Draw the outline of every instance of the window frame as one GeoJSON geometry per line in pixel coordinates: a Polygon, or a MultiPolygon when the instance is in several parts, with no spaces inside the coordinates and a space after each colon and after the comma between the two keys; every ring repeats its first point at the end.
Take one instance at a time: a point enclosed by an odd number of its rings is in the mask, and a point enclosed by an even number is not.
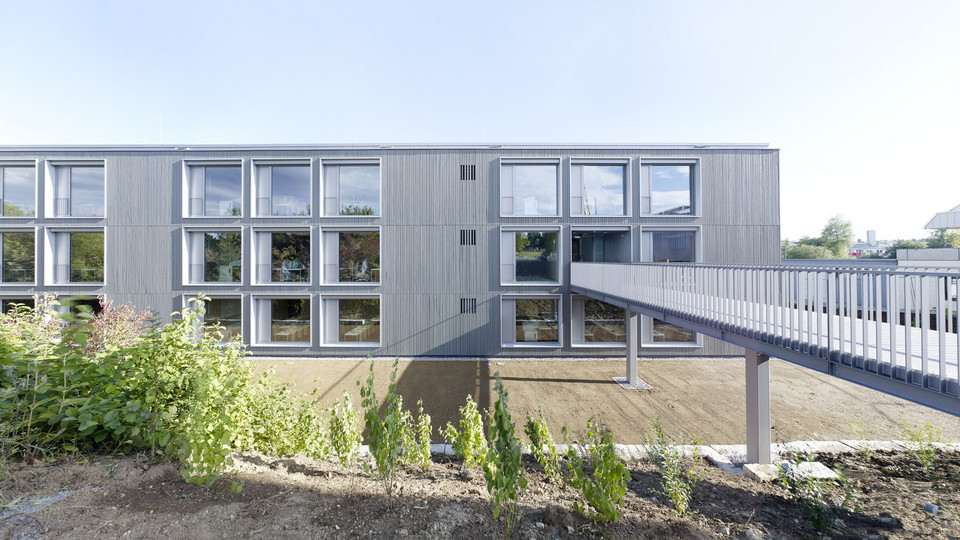
{"type": "Polygon", "coordinates": [[[668,219],[672,220],[697,218],[702,217],[701,177],[702,173],[701,157],[658,158],[640,158],[639,170],[640,174],[640,217],[668,219]],[[691,166],[691,173],[690,190],[691,214],[652,214],[652,175],[648,166],[691,166]]]}
{"type": "Polygon", "coordinates": [[[12,227],[0,229],[0,287],[35,286],[39,284],[39,276],[42,272],[39,264],[40,258],[42,238],[38,227],[12,227]],[[3,235],[11,233],[33,233],[34,237],[34,250],[33,254],[34,258],[33,264],[34,276],[34,280],[27,282],[8,282],[2,280],[2,273],[4,268],[2,248],[3,250],[3,235]]]}
{"type": "Polygon", "coordinates": [[[289,293],[276,294],[258,293],[250,295],[250,336],[249,343],[251,347],[307,348],[313,347],[316,340],[315,334],[319,325],[315,324],[315,316],[316,312],[314,295],[307,293],[303,294],[289,293]],[[261,314],[259,303],[285,299],[300,300],[309,300],[308,330],[309,336],[309,341],[261,341],[259,337],[260,332],[259,319],[261,314]]]}
{"type": "MultiPolygon", "coordinates": [[[[209,300],[216,299],[223,300],[221,299],[239,300],[241,308],[240,332],[241,342],[246,344],[249,343],[245,326],[247,318],[246,307],[242,294],[212,294],[206,295],[209,300]]],[[[197,294],[182,294],[181,301],[182,308],[192,307],[188,301],[192,298],[196,298],[197,294]]],[[[199,324],[198,332],[201,337],[204,337],[203,328],[206,321],[206,312],[199,324]]],[[[229,341],[221,341],[217,343],[229,343],[229,341]]],[[[205,303],[205,309],[207,309],[209,302],[205,303]]]]}
{"type": "Polygon", "coordinates": [[[573,234],[577,232],[581,233],[586,232],[618,232],[627,234],[627,241],[629,245],[629,259],[627,263],[635,261],[636,251],[634,237],[634,228],[630,225],[600,225],[596,226],[584,225],[573,225],[569,228],[570,258],[569,263],[578,262],[572,260],[573,254],[572,248],[573,246],[573,234]]]}
{"type": "MultiPolygon", "coordinates": [[[[227,226],[223,227],[208,226],[204,227],[182,227],[181,250],[182,257],[181,266],[181,284],[185,287],[243,287],[250,281],[246,267],[249,263],[249,250],[248,241],[241,226],[227,226]],[[240,256],[241,266],[241,274],[240,281],[222,282],[209,282],[203,281],[195,282],[191,280],[190,267],[193,263],[191,252],[191,235],[210,233],[224,233],[233,232],[239,233],[241,242],[241,252],[240,256]]],[[[203,267],[206,262],[204,254],[204,260],[200,263],[203,267]]]]}
{"type": "MultiPolygon", "coordinates": [[[[673,225],[652,225],[641,227],[641,256],[642,262],[655,262],[647,259],[652,257],[652,239],[648,240],[646,233],[663,232],[694,232],[693,246],[694,252],[694,261],[690,263],[674,263],[678,264],[694,264],[702,262],[702,226],[698,225],[683,226],[673,225]]],[[[691,349],[702,348],[703,344],[702,333],[694,332],[694,342],[653,342],[653,318],[641,314],[639,328],[639,349],[691,349]]],[[[659,263],[663,265],[672,263],[659,263]]]]}
{"type": "Polygon", "coordinates": [[[564,331],[563,294],[521,294],[505,293],[500,295],[500,343],[501,349],[562,349],[564,345],[564,331]],[[515,337],[516,317],[515,301],[519,299],[549,299],[557,301],[557,334],[558,340],[554,342],[524,342],[508,341],[505,339],[509,334],[515,337]],[[510,330],[507,329],[508,320],[505,308],[507,302],[514,302],[513,311],[513,318],[509,325],[510,330]]]}
{"type": "MultiPolygon", "coordinates": [[[[578,341],[574,339],[574,318],[577,310],[574,306],[574,302],[579,299],[584,301],[592,300],[601,301],[601,300],[584,295],[574,293],[570,295],[571,300],[570,304],[571,308],[570,319],[571,331],[570,338],[571,342],[570,344],[571,348],[586,349],[590,348],[607,349],[625,348],[627,344],[626,341],[626,317],[624,312],[624,341],[620,342],[589,342],[584,339],[584,341],[578,341]]],[[[585,328],[586,319],[584,315],[583,323],[585,328]]],[[[624,309],[614,305],[614,306],[622,310],[624,309]]]]}
{"type": "Polygon", "coordinates": [[[381,157],[374,158],[321,158],[319,167],[320,207],[319,216],[323,218],[352,219],[380,219],[383,214],[383,167],[381,157]],[[327,167],[342,167],[344,166],[376,166],[378,173],[378,213],[374,215],[345,215],[339,213],[340,196],[339,171],[337,178],[337,188],[336,195],[337,213],[333,214],[327,213],[328,186],[327,167]]]}
{"type": "MultiPolygon", "coordinates": [[[[316,214],[315,196],[318,191],[314,185],[315,171],[314,160],[310,158],[277,159],[273,158],[251,158],[251,193],[252,205],[250,215],[255,218],[287,220],[309,220],[316,214]],[[260,172],[260,167],[289,167],[292,166],[308,166],[309,176],[308,187],[309,193],[307,203],[310,210],[306,215],[292,215],[288,216],[267,214],[260,214],[259,209],[258,196],[261,179],[260,172]]],[[[273,197],[273,191],[271,185],[271,201],[273,197]]]]}
{"type": "Polygon", "coordinates": [[[558,225],[538,226],[534,225],[526,226],[501,225],[499,231],[499,269],[500,285],[512,287],[516,286],[523,287],[550,287],[559,286],[564,283],[563,265],[561,259],[561,255],[564,251],[563,236],[563,228],[558,225]],[[504,233],[515,233],[517,232],[554,232],[557,236],[557,247],[556,251],[557,259],[557,281],[542,281],[520,282],[516,281],[516,263],[515,256],[516,250],[515,239],[513,246],[513,281],[504,281],[504,275],[506,263],[503,250],[504,242],[503,237],[504,233]]]}
{"type": "MultiPolygon", "coordinates": [[[[182,202],[181,206],[182,212],[182,217],[186,219],[209,220],[213,219],[228,220],[236,220],[248,217],[246,195],[246,164],[248,160],[244,159],[234,158],[232,159],[182,159],[181,182],[182,202]],[[209,216],[203,214],[197,215],[191,215],[190,211],[191,189],[191,169],[195,167],[227,167],[230,166],[240,166],[240,214],[236,216],[225,215],[209,216]]],[[[206,193],[202,199],[204,208],[206,204],[206,193]]]]}
{"type": "MultiPolygon", "coordinates": [[[[61,220],[77,220],[104,221],[109,212],[108,198],[108,172],[107,159],[56,159],[44,161],[44,208],[43,217],[48,219],[61,220]],[[85,216],[57,215],[56,208],[58,169],[62,167],[102,167],[104,172],[103,185],[104,199],[103,204],[104,216],[85,216]]],[[[72,194],[70,200],[72,204],[72,194]]]]}
{"type": "MultiPolygon", "coordinates": [[[[498,165],[498,197],[499,217],[504,218],[521,218],[530,219],[563,217],[563,203],[564,199],[562,157],[522,158],[512,158],[500,157],[498,165]],[[517,166],[520,165],[553,165],[556,169],[556,214],[527,214],[505,213],[505,188],[504,166],[517,166]]],[[[512,210],[515,191],[513,187],[514,175],[511,174],[510,186],[511,192],[509,196],[512,210]]]]}
{"type": "Polygon", "coordinates": [[[320,299],[321,318],[320,327],[320,348],[327,348],[344,347],[355,348],[378,348],[382,346],[383,340],[383,304],[382,295],[378,293],[347,293],[345,294],[337,293],[335,294],[321,294],[320,299]],[[328,334],[327,302],[336,301],[338,317],[335,322],[339,323],[339,301],[345,299],[377,299],[379,308],[378,314],[380,323],[380,339],[376,342],[352,342],[330,341],[328,334]]]}
{"type": "Polygon", "coordinates": [[[35,220],[40,218],[41,209],[39,183],[40,160],[0,160],[0,220],[35,220]],[[33,168],[33,196],[34,216],[8,216],[3,213],[2,204],[6,200],[5,193],[5,175],[1,171],[5,168],[33,168]]]}
{"type": "MultiPolygon", "coordinates": [[[[250,254],[245,263],[253,269],[250,281],[251,285],[258,286],[305,287],[311,286],[315,283],[316,269],[315,262],[318,258],[315,248],[313,228],[308,226],[272,226],[258,227],[251,227],[250,254]],[[258,235],[265,234],[270,235],[274,233],[307,233],[309,238],[309,263],[310,279],[306,281],[277,282],[269,281],[261,281],[258,268],[260,264],[259,242],[258,235]]],[[[272,262],[272,237],[270,242],[271,250],[269,255],[272,262]]]]}
{"type": "Polygon", "coordinates": [[[43,255],[44,272],[44,285],[68,285],[72,287],[99,288],[106,286],[109,263],[109,243],[106,236],[106,227],[78,226],[80,227],[55,227],[43,229],[44,242],[43,255]],[[103,269],[103,281],[97,282],[82,282],[62,281],[56,280],[56,267],[61,265],[57,255],[58,247],[62,235],[76,233],[102,233],[104,238],[103,269]]]}
{"type": "MultiPolygon", "coordinates": [[[[594,219],[629,217],[633,215],[632,201],[633,197],[632,162],[631,158],[577,157],[571,158],[568,167],[569,186],[568,184],[570,212],[570,217],[594,219]],[[582,200],[579,208],[575,212],[574,201],[574,167],[591,166],[589,165],[606,166],[620,165],[624,167],[623,191],[623,211],[619,214],[584,214],[582,200]]],[[[582,173],[579,179],[582,187],[582,173]]]]}
{"type": "Polygon", "coordinates": [[[383,240],[382,228],[378,226],[322,226],[320,230],[320,257],[321,261],[320,268],[321,274],[319,283],[325,286],[342,287],[359,286],[363,287],[380,286],[383,282],[382,270],[383,240]],[[351,233],[360,232],[379,232],[378,251],[381,263],[378,269],[379,281],[362,282],[352,281],[343,282],[339,281],[339,235],[343,232],[351,233]],[[328,260],[327,251],[330,249],[336,249],[336,258],[333,264],[336,264],[336,273],[338,281],[327,281],[327,270],[328,260]],[[337,233],[337,241],[332,248],[327,243],[327,233],[337,233]]]}

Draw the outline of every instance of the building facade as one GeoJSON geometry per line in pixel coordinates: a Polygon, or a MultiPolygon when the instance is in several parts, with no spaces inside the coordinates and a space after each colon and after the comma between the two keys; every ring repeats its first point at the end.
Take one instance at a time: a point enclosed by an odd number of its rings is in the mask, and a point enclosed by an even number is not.
{"type": "MultiPolygon", "coordinates": [[[[220,323],[229,337],[238,333],[256,355],[283,356],[542,356],[621,356],[624,349],[622,310],[569,293],[570,261],[777,264],[780,252],[778,151],[763,145],[482,145],[396,145],[0,147],[1,248],[0,297],[5,306],[41,293],[104,298],[157,312],[162,321],[200,292],[210,297],[205,321],[220,323]]],[[[641,355],[739,355],[743,350],[647,318],[641,321],[641,355]]]]}

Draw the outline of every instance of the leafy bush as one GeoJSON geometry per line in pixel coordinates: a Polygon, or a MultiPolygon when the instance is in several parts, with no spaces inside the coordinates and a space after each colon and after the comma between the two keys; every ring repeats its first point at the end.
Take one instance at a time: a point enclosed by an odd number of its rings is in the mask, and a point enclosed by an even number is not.
{"type": "Polygon", "coordinates": [[[460,428],[459,430],[449,423],[442,433],[445,439],[451,443],[456,456],[463,460],[463,467],[470,468],[482,466],[488,449],[481,416],[477,406],[470,395],[467,395],[465,405],[459,408],[460,416],[459,422],[460,428]]]}
{"type": "Polygon", "coordinates": [[[704,470],[699,466],[699,453],[697,444],[693,444],[693,452],[692,456],[687,456],[672,442],[665,437],[660,421],[657,419],[650,422],[651,433],[646,436],[649,457],[659,469],[661,476],[661,492],[671,501],[675,513],[680,516],[686,516],[690,510],[690,503],[694,486],[704,474],[704,470]]]}
{"type": "Polygon", "coordinates": [[[387,393],[384,403],[384,410],[382,414],[378,410],[379,404],[374,389],[374,365],[371,358],[369,375],[364,386],[361,387],[362,406],[364,409],[364,422],[369,438],[369,449],[374,461],[375,469],[365,465],[367,472],[381,482],[388,497],[392,497],[394,475],[403,458],[403,449],[404,427],[407,423],[402,406],[402,399],[396,392],[396,374],[398,359],[394,361],[387,393]]]}
{"type": "Polygon", "coordinates": [[[550,434],[542,410],[536,420],[528,415],[525,427],[525,432],[531,443],[531,452],[543,469],[546,478],[562,481],[561,458],[550,434]]]}
{"type": "Polygon", "coordinates": [[[805,458],[798,455],[791,460],[793,467],[782,467],[779,474],[779,480],[786,490],[790,499],[799,505],[816,530],[823,532],[832,533],[836,532],[836,522],[842,515],[848,505],[853,501],[854,491],[841,471],[837,470],[838,480],[821,479],[799,473],[799,465],[805,461],[811,461],[810,457],[805,458]]]}
{"type": "Polygon", "coordinates": [[[923,470],[923,474],[926,475],[932,470],[936,461],[939,451],[935,443],[941,442],[941,435],[939,430],[934,428],[929,422],[920,428],[916,428],[908,422],[904,421],[901,425],[902,429],[901,433],[901,437],[908,451],[913,458],[918,461],[923,470]]]}
{"type": "Polygon", "coordinates": [[[488,438],[490,442],[483,466],[487,489],[491,497],[494,519],[503,518],[503,524],[500,531],[503,538],[509,538],[520,522],[522,515],[519,506],[519,499],[523,494],[527,485],[523,467],[520,443],[515,434],[515,426],[507,409],[508,396],[497,371],[494,375],[496,380],[494,388],[499,396],[492,411],[488,438]]]}
{"type": "Polygon", "coordinates": [[[355,463],[359,449],[361,436],[358,427],[357,412],[353,409],[350,395],[344,391],[342,404],[338,399],[330,410],[329,431],[332,448],[341,466],[350,467],[355,463]]]}
{"type": "Polygon", "coordinates": [[[608,426],[590,421],[588,425],[587,439],[592,473],[588,475],[584,470],[582,461],[577,455],[574,447],[568,448],[567,461],[568,483],[579,491],[586,504],[576,500],[575,507],[577,511],[592,518],[595,522],[606,523],[615,522],[619,520],[629,474],[624,461],[617,455],[613,435],[608,426]]]}
{"type": "Polygon", "coordinates": [[[419,465],[422,469],[428,469],[431,464],[431,455],[430,440],[432,432],[430,415],[423,412],[422,401],[418,401],[418,409],[417,418],[415,422],[410,411],[402,409],[402,399],[401,408],[403,416],[403,462],[407,464],[419,465]]]}

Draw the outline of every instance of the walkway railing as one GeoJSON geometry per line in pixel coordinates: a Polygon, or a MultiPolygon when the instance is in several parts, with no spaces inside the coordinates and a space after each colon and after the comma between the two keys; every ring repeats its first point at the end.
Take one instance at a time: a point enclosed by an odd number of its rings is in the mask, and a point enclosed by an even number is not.
{"type": "Polygon", "coordinates": [[[572,290],[760,352],[798,363],[959,415],[960,411],[960,335],[957,322],[959,270],[846,269],[809,267],[747,266],[653,263],[572,263],[571,268],[572,290]]]}

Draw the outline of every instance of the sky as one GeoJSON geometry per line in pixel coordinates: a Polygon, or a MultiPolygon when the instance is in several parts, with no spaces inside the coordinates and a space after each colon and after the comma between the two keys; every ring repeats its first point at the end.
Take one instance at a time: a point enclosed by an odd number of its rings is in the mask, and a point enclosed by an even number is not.
{"type": "Polygon", "coordinates": [[[0,0],[0,145],[45,144],[175,144],[495,142],[512,143],[767,143],[780,150],[780,207],[783,238],[815,237],[830,217],[839,214],[852,223],[858,238],[873,228],[880,239],[925,237],[924,225],[936,213],[960,205],[960,179],[952,162],[960,142],[960,1],[851,1],[771,0],[583,2],[395,2],[203,2],[75,2],[0,0]]]}

